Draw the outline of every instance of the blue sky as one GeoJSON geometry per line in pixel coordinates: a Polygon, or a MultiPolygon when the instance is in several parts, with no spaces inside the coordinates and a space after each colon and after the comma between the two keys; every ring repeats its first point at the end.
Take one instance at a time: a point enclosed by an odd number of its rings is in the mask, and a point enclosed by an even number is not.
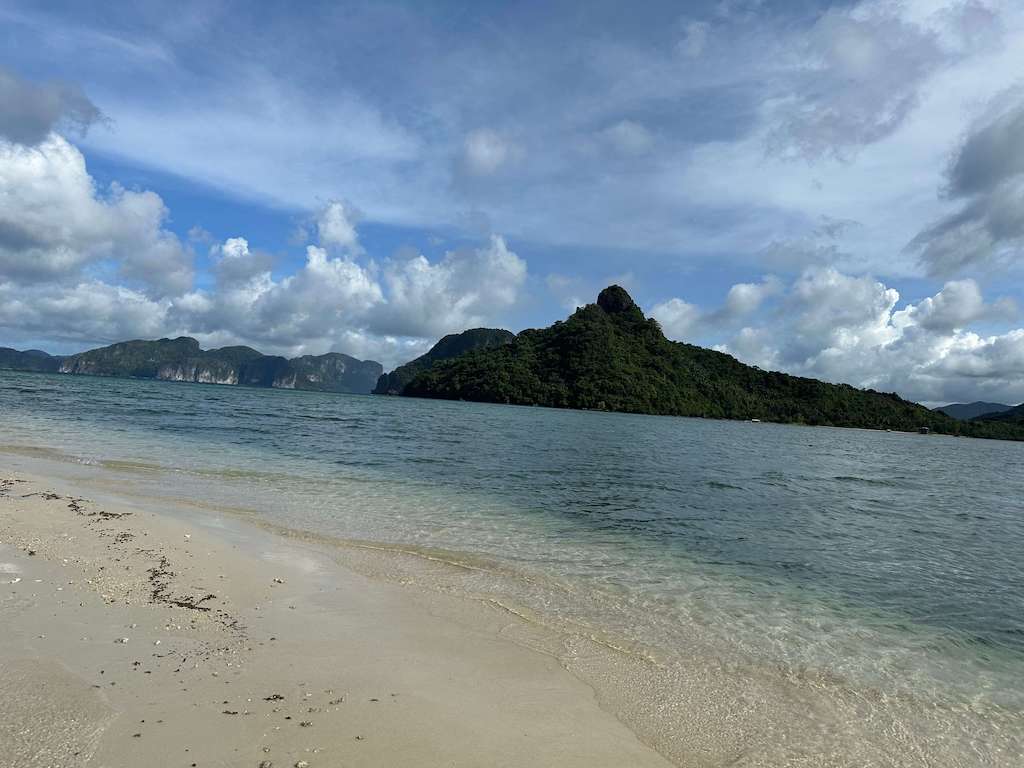
{"type": "Polygon", "coordinates": [[[0,344],[66,352],[130,337],[188,333],[207,345],[246,343],[276,353],[341,351],[395,365],[425,350],[439,335],[479,324],[521,328],[550,324],[612,282],[622,283],[673,338],[721,348],[752,364],[888,390],[927,402],[970,399],[1024,400],[1024,339],[1019,254],[1024,231],[1024,7],[1002,0],[866,0],[840,3],[718,0],[686,3],[178,3],[101,4],[0,2],[0,194],[0,344]]]}

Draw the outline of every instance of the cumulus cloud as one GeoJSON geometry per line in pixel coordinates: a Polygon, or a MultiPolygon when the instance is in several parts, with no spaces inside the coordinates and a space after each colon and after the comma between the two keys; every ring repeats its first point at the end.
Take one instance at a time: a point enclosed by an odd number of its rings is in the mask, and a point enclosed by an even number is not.
{"type": "Polygon", "coordinates": [[[677,341],[693,340],[704,332],[718,330],[732,326],[761,307],[765,301],[782,293],[784,289],[782,282],[773,274],[756,283],[739,283],[732,285],[721,308],[704,312],[697,306],[679,298],[673,298],[652,306],[648,314],[658,320],[666,336],[677,341]]]}
{"type": "Polygon", "coordinates": [[[252,249],[245,238],[233,237],[210,249],[215,286],[161,299],[94,279],[66,283],[37,281],[27,285],[0,277],[0,330],[13,339],[49,338],[63,342],[91,343],[184,334],[196,336],[206,345],[248,344],[270,353],[290,355],[336,351],[379,360],[390,367],[423,353],[440,335],[494,322],[495,317],[517,302],[528,271],[525,262],[509,249],[503,238],[495,235],[481,248],[454,250],[435,262],[421,255],[362,265],[350,256],[333,256],[321,246],[307,245],[305,263],[291,274],[275,279],[268,254],[252,249]]]}
{"type": "Polygon", "coordinates": [[[972,279],[947,282],[941,291],[934,296],[925,299],[904,311],[907,317],[924,328],[933,331],[953,331],[966,328],[975,323],[986,320],[1004,320],[1013,319],[1016,314],[1016,307],[1013,301],[1005,298],[991,304],[987,304],[977,283],[972,279]]]}
{"type": "Polygon", "coordinates": [[[75,86],[57,83],[33,83],[20,78],[10,71],[0,68],[0,103],[4,106],[0,112],[0,139],[28,146],[35,145],[43,141],[55,130],[83,133],[92,125],[104,118],[99,109],[75,86]]]}
{"type": "Polygon", "coordinates": [[[951,281],[934,295],[899,308],[899,292],[872,277],[846,275],[832,268],[809,268],[777,297],[778,306],[755,324],[746,325],[719,348],[758,366],[897,393],[913,399],[934,402],[990,398],[1014,403],[1024,400],[1024,329],[983,335],[970,327],[981,322],[1015,318],[1015,306],[1005,299],[986,303],[978,285],[972,280],[951,281]]]}
{"type": "MultiPolygon", "coordinates": [[[[35,147],[0,141],[0,276],[0,331],[12,340],[46,338],[64,343],[94,343],[177,334],[194,334],[206,343],[248,343],[269,352],[289,354],[335,350],[371,356],[393,366],[443,334],[490,322],[517,301],[527,273],[526,263],[496,234],[481,247],[453,250],[434,262],[419,254],[376,261],[364,258],[351,205],[332,200],[314,216],[317,244],[306,244],[304,264],[289,274],[274,277],[274,258],[237,236],[210,246],[208,264],[214,285],[195,290],[191,250],[164,226],[169,213],[160,197],[151,192],[126,190],[117,185],[98,191],[80,151],[55,133],[35,147]]],[[[195,243],[209,237],[196,231],[195,243]]]]}
{"type": "Polygon", "coordinates": [[[176,302],[173,311],[177,324],[203,334],[218,334],[277,351],[287,349],[304,350],[308,345],[321,346],[335,335],[360,324],[360,320],[367,310],[382,300],[381,290],[367,270],[349,258],[332,258],[322,247],[307,245],[305,264],[293,274],[276,281],[244,238],[231,238],[220,247],[222,255],[216,266],[220,280],[215,291],[197,291],[176,302]]]}
{"type": "Polygon", "coordinates": [[[701,312],[698,307],[678,298],[672,298],[667,301],[654,305],[648,313],[659,322],[665,335],[674,340],[683,341],[692,338],[691,333],[701,321],[701,312]]]}
{"type": "Polygon", "coordinates": [[[158,337],[167,333],[168,300],[156,301],[142,293],[124,287],[110,285],[93,279],[69,286],[50,283],[21,285],[0,279],[0,329],[10,342],[44,339],[77,349],[95,342],[158,337]]]}
{"type": "Polygon", "coordinates": [[[213,271],[219,288],[226,289],[248,285],[251,281],[270,274],[273,260],[270,255],[262,252],[250,250],[248,241],[243,237],[228,238],[224,243],[212,246],[210,252],[213,263],[213,271]]]}
{"type": "Polygon", "coordinates": [[[781,293],[783,287],[781,282],[776,276],[767,276],[761,283],[739,283],[732,286],[727,295],[724,310],[730,316],[737,317],[749,314],[758,309],[766,299],[781,293]]]}
{"type": "Polygon", "coordinates": [[[330,201],[320,212],[316,220],[317,229],[320,243],[326,247],[336,247],[354,254],[359,253],[363,250],[359,244],[356,228],[357,215],[352,206],[340,201],[330,201]]]}
{"type": "Polygon", "coordinates": [[[972,265],[1017,261],[1024,247],[1024,89],[1014,88],[995,99],[987,114],[976,123],[959,148],[948,170],[947,197],[962,204],[960,208],[923,230],[908,244],[908,250],[915,253],[930,273],[940,275],[954,274],[972,265]]]}
{"type": "Polygon", "coordinates": [[[487,246],[476,249],[464,249],[447,253],[438,263],[432,263],[421,254],[402,260],[392,260],[384,268],[383,280],[389,298],[387,304],[380,307],[375,318],[382,333],[406,336],[430,334],[439,335],[474,325],[480,325],[490,316],[513,305],[526,279],[527,269],[526,262],[509,249],[503,237],[492,235],[487,246]]]}
{"type": "Polygon", "coordinates": [[[305,265],[292,274],[275,280],[267,256],[251,249],[245,238],[230,238],[214,249],[214,271],[218,279],[215,290],[192,292],[174,301],[169,311],[169,322],[211,343],[246,343],[280,354],[321,353],[330,350],[369,355],[389,365],[406,360],[395,356],[420,350],[441,335],[488,323],[516,302],[528,271],[525,263],[496,235],[484,247],[451,251],[435,263],[419,254],[363,265],[350,255],[332,256],[323,246],[307,245],[305,265]]]}
{"type": "Polygon", "coordinates": [[[80,151],[55,133],[34,147],[0,141],[0,198],[5,202],[0,209],[0,276],[25,281],[76,281],[85,269],[110,265],[121,277],[155,297],[178,294],[190,288],[193,276],[191,252],[164,225],[168,212],[160,197],[151,191],[129,191],[115,184],[101,194],[86,170],[85,161],[80,151]]]}

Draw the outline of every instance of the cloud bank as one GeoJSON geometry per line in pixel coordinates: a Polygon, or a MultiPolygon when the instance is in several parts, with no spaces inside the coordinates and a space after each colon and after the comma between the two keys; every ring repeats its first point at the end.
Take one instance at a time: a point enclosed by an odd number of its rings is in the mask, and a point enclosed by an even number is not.
{"type": "Polygon", "coordinates": [[[0,70],[0,331],[6,343],[59,344],[59,351],[136,336],[194,334],[208,344],[246,343],[284,354],[338,350],[392,364],[410,358],[444,333],[475,325],[546,325],[611,282],[625,282],[673,337],[722,347],[753,363],[933,399],[1022,399],[1017,319],[1024,224],[1024,7],[1001,0],[864,0],[786,4],[740,0],[700,3],[593,4],[581,15],[556,5],[543,19],[511,6],[495,24],[494,10],[475,5],[454,19],[427,5],[267,8],[258,25],[208,3],[185,4],[172,26],[130,9],[114,23],[73,4],[42,14],[36,4],[15,1],[0,13],[11,29],[5,61],[18,62],[31,80],[0,70]],[[97,180],[119,175],[118,166],[175,173],[187,191],[214,189],[234,204],[250,206],[251,222],[219,232],[216,220],[176,221],[156,191],[97,180]],[[284,209],[299,227],[290,251],[268,243],[260,214],[284,209]],[[402,244],[460,242],[443,253],[402,244]],[[89,96],[66,82],[89,82],[89,96]]]}
{"type": "MultiPolygon", "coordinates": [[[[960,255],[944,255],[951,239],[1005,241],[1005,218],[968,210],[969,223],[945,219],[967,199],[937,195],[938,169],[970,122],[963,105],[984,101],[1014,85],[1024,67],[1024,7],[1000,0],[864,0],[848,2],[680,4],[656,0],[636,8],[594,2],[583,15],[557,3],[543,19],[516,7],[501,14],[477,5],[454,20],[429,5],[303,6],[287,12],[266,8],[259,24],[205,3],[181,13],[195,22],[171,33],[130,12],[115,28],[99,27],[85,13],[41,14],[28,3],[13,19],[17,44],[10,54],[38,68],[54,67],[54,59],[76,63],[65,75],[89,78],[94,96],[115,121],[114,130],[91,131],[84,146],[136,165],[167,170],[243,198],[311,211],[327,200],[356,200],[368,222],[460,229],[479,219],[516,240],[567,246],[631,249],[708,261],[726,254],[756,262],[768,244],[805,237],[823,216],[863,221],[862,237],[849,242],[854,257],[902,275],[919,271],[917,248],[901,252],[929,220],[943,224],[917,244],[933,243],[924,262],[948,273],[960,255]],[[131,66],[112,67],[116,55],[131,66]]],[[[34,131],[37,137],[53,124],[53,109],[34,131]]]]}
{"type": "Polygon", "coordinates": [[[1024,400],[1024,328],[986,334],[973,329],[980,325],[1017,320],[1016,303],[1005,298],[987,303],[976,281],[968,279],[947,282],[940,291],[915,303],[901,304],[899,291],[871,277],[846,275],[832,267],[810,267],[787,286],[770,277],[758,286],[735,284],[720,309],[704,313],[676,298],[651,309],[669,337],[690,341],[702,324],[704,333],[717,332],[728,338],[715,347],[759,367],[897,393],[921,401],[940,403],[986,399],[1016,404],[1024,400]],[[748,313],[763,310],[752,319],[748,313]]]}
{"type": "Polygon", "coordinates": [[[446,333],[495,322],[518,301],[527,277],[526,263],[496,234],[476,248],[454,249],[435,262],[416,252],[378,259],[367,257],[359,241],[353,208],[337,201],[329,202],[314,216],[317,242],[306,245],[305,263],[293,273],[275,276],[272,256],[250,246],[243,236],[212,245],[208,256],[214,285],[197,288],[193,248],[166,229],[167,208],[154,192],[126,190],[115,184],[104,190],[98,189],[79,150],[54,132],[35,147],[0,141],[0,236],[0,332],[13,341],[46,338],[76,346],[138,338],[190,334],[209,344],[250,344],[268,352],[290,354],[342,351],[379,359],[390,366],[406,360],[446,333]]]}

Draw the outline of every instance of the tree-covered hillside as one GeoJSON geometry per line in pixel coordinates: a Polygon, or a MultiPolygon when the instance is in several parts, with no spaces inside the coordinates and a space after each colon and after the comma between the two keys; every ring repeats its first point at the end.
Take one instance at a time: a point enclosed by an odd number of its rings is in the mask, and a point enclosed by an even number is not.
{"type": "Polygon", "coordinates": [[[999,425],[1014,425],[1024,428],[1024,404],[1022,404],[1002,412],[989,413],[976,417],[973,421],[978,424],[999,425]]]}
{"type": "Polygon", "coordinates": [[[32,350],[20,351],[5,347],[0,347],[0,369],[42,372],[56,372],[60,366],[61,358],[50,355],[40,350],[32,350]]]}
{"type": "Polygon", "coordinates": [[[954,418],[964,420],[968,420],[991,414],[998,413],[1011,410],[1014,406],[1002,404],[979,401],[965,404],[961,403],[950,404],[934,408],[934,409],[954,418]]]}
{"type": "Polygon", "coordinates": [[[453,358],[475,349],[498,346],[509,343],[516,337],[511,332],[503,329],[475,328],[456,334],[448,334],[439,341],[426,353],[410,362],[400,366],[390,373],[381,375],[374,390],[374,394],[401,394],[405,386],[420,373],[428,369],[439,361],[453,358]]]}
{"type": "Polygon", "coordinates": [[[998,427],[978,422],[962,422],[891,394],[767,371],[741,363],[727,354],[666,339],[656,321],[645,317],[624,289],[613,285],[601,292],[597,303],[580,308],[565,321],[544,329],[523,331],[509,344],[471,351],[421,372],[404,388],[405,395],[486,402],[673,415],[901,430],[927,428],[942,433],[1024,438],[1024,429],[998,427]]]}

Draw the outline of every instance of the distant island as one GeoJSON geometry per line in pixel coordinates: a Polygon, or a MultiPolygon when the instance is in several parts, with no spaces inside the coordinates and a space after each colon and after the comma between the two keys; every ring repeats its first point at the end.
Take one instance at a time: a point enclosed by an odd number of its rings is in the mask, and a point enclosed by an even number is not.
{"type": "Polygon", "coordinates": [[[380,377],[374,390],[373,394],[401,394],[408,383],[419,374],[429,369],[437,362],[457,357],[467,352],[478,349],[498,346],[510,343],[515,339],[515,334],[505,329],[475,328],[460,333],[446,335],[425,354],[397,368],[393,371],[380,377]]]}
{"type": "Polygon", "coordinates": [[[996,414],[1012,410],[1015,406],[979,401],[969,403],[956,403],[938,407],[934,409],[954,418],[964,420],[974,419],[991,414],[996,414]]]}
{"type": "Polygon", "coordinates": [[[65,357],[52,356],[40,350],[0,349],[0,369],[363,394],[375,394],[593,410],[908,431],[926,431],[963,436],[1024,440],[1024,404],[1015,407],[993,403],[952,404],[932,410],[896,395],[751,367],[724,353],[667,339],[655,319],[646,317],[624,289],[614,285],[602,290],[596,303],[579,308],[570,317],[547,328],[525,330],[517,335],[504,329],[476,328],[443,337],[427,353],[385,374],[380,364],[338,353],[292,358],[265,355],[245,345],[203,351],[194,338],[127,341],[65,357]]]}
{"type": "Polygon", "coordinates": [[[477,348],[448,359],[433,361],[397,391],[405,396],[608,411],[913,431],[924,430],[947,434],[1005,439],[1024,439],[1024,423],[1007,418],[962,421],[895,395],[763,370],[743,364],[728,354],[666,339],[656,320],[646,318],[624,288],[612,285],[601,292],[596,303],[577,309],[570,317],[547,328],[525,330],[509,342],[477,348]]]}
{"type": "Polygon", "coordinates": [[[17,370],[215,384],[369,394],[383,371],[381,364],[374,361],[364,361],[339,353],[303,356],[291,359],[265,355],[247,346],[235,346],[202,351],[197,340],[187,336],[173,339],[127,341],[65,357],[52,356],[38,350],[20,351],[0,347],[0,368],[17,370]]]}
{"type": "Polygon", "coordinates": [[[1024,428],[1024,404],[1022,404],[1004,411],[984,414],[975,418],[974,422],[983,422],[989,424],[1016,425],[1024,428]]]}

